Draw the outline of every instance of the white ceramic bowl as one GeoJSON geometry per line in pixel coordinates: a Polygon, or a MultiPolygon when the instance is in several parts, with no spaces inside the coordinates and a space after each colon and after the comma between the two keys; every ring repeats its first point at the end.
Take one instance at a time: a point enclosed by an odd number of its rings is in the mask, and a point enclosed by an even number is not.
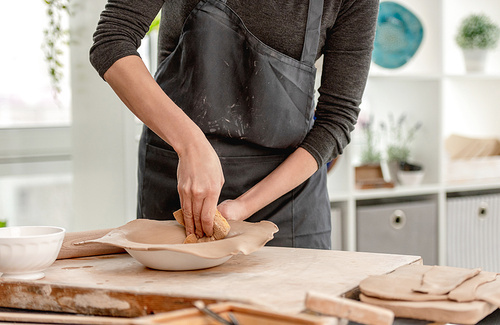
{"type": "Polygon", "coordinates": [[[17,227],[10,227],[0,228],[0,273],[2,273],[2,277],[9,278],[34,280],[42,278],[46,275],[42,272],[51,265],[56,259],[61,248],[65,233],[65,229],[59,227],[45,226],[21,226],[17,227]]]}
{"type": "Polygon", "coordinates": [[[405,171],[399,170],[397,173],[397,178],[401,185],[410,186],[415,186],[420,185],[423,179],[424,175],[424,171],[405,171]]]}

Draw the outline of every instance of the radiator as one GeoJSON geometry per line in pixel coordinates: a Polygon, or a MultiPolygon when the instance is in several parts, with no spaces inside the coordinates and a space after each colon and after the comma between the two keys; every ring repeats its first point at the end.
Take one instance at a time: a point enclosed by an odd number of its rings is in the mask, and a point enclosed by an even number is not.
{"type": "Polygon", "coordinates": [[[487,195],[476,195],[464,197],[456,197],[447,199],[447,265],[457,267],[474,268],[479,267],[486,271],[496,272],[500,272],[500,194],[489,194],[487,195]]]}

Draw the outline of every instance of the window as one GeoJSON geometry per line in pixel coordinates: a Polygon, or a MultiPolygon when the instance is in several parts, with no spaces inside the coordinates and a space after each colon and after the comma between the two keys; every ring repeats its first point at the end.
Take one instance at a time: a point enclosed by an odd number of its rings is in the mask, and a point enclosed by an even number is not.
{"type": "MultiPolygon", "coordinates": [[[[70,212],[71,194],[69,190],[71,182],[70,139],[69,126],[71,122],[70,98],[69,47],[65,47],[62,62],[63,79],[60,84],[61,90],[56,101],[54,96],[42,45],[44,38],[44,30],[49,22],[46,14],[47,6],[43,0],[3,2],[0,14],[0,25],[2,36],[2,49],[0,53],[0,221],[7,221],[7,225],[50,224],[60,224],[65,227],[70,212]]],[[[69,24],[67,17],[63,24],[65,29],[69,24]]]]}
{"type": "MultiPolygon", "coordinates": [[[[2,51],[0,51],[0,128],[66,125],[70,124],[70,108],[69,47],[65,47],[62,59],[64,76],[61,83],[61,90],[57,100],[53,97],[54,92],[51,85],[42,47],[44,39],[44,30],[49,22],[46,13],[46,5],[44,1],[12,1],[2,3],[2,9],[0,13],[0,26],[2,33],[2,51]]],[[[68,19],[64,19],[63,27],[68,27],[68,19]]]]}

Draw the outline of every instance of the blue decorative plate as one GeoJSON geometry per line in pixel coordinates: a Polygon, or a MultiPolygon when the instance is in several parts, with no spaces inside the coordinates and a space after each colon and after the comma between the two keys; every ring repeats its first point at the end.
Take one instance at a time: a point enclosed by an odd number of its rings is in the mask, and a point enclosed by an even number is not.
{"type": "Polygon", "coordinates": [[[419,19],[410,11],[398,3],[390,1],[385,1],[380,3],[373,53],[372,54],[372,59],[376,64],[385,68],[393,69],[401,67],[411,59],[418,49],[423,38],[423,27],[419,19]]]}

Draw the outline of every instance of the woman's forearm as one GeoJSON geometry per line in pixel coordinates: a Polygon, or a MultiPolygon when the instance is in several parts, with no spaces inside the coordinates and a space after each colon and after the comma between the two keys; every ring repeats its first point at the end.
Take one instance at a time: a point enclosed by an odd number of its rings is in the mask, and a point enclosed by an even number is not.
{"type": "Polygon", "coordinates": [[[309,152],[302,148],[299,148],[294,152],[279,166],[270,174],[242,195],[235,200],[244,207],[245,215],[241,216],[244,220],[256,212],[304,182],[313,174],[317,171],[318,167],[316,160],[309,152]]]}
{"type": "Polygon", "coordinates": [[[179,197],[184,216],[184,220],[187,234],[196,233],[200,238],[204,234],[211,236],[213,229],[213,220],[215,215],[217,203],[224,180],[222,169],[219,158],[201,130],[164,92],[152,77],[141,59],[137,56],[131,55],[118,60],[104,73],[104,78],[130,110],[145,124],[162,139],[171,145],[178,154],[179,160],[177,171],[177,180],[179,197]]]}
{"type": "Polygon", "coordinates": [[[180,153],[191,143],[198,138],[204,138],[203,133],[167,95],[163,91],[158,85],[152,77],[140,57],[133,55],[120,59],[113,64],[104,75],[104,78],[123,102],[137,117],[160,137],[172,146],[176,152],[180,153]]]}

